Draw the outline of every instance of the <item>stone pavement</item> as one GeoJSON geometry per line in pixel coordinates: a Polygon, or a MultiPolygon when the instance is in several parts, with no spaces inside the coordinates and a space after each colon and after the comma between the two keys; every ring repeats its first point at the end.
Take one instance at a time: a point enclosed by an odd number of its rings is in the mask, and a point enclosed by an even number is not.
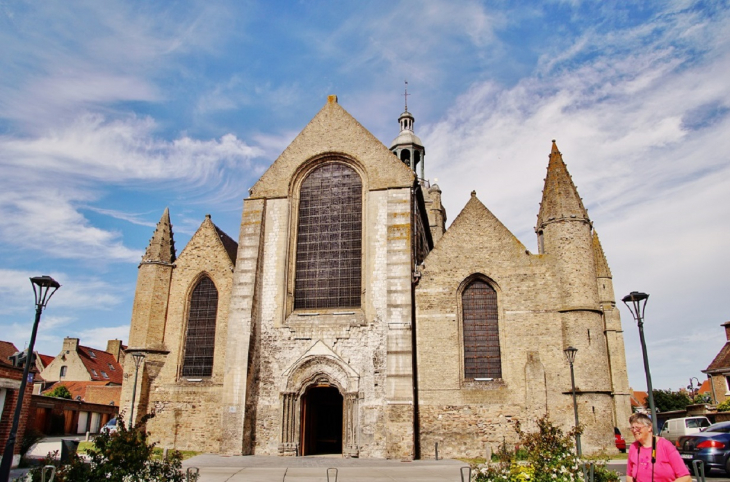
{"type": "Polygon", "coordinates": [[[460,468],[468,466],[464,462],[452,460],[431,460],[407,462],[377,459],[347,459],[339,457],[280,457],[258,456],[237,456],[225,457],[214,455],[200,455],[184,461],[184,467],[197,467],[200,471],[199,482],[237,482],[242,481],[275,482],[358,482],[362,481],[377,482],[403,481],[408,482],[461,482],[460,468]]]}

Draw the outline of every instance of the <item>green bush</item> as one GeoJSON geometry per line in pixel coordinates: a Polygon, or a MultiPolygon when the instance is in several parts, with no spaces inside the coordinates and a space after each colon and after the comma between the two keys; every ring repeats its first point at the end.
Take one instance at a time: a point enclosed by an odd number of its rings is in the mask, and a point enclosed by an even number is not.
{"type": "Polygon", "coordinates": [[[717,405],[717,411],[719,412],[723,412],[730,411],[730,398],[717,405]]]}
{"type": "MultiPolygon", "coordinates": [[[[59,467],[54,482],[126,482],[130,481],[151,482],[182,482],[186,480],[181,464],[182,456],[178,451],[170,451],[166,460],[157,459],[153,454],[156,443],[150,443],[144,425],[153,415],[147,415],[132,429],[127,428],[122,415],[119,415],[118,432],[111,434],[101,433],[94,440],[93,447],[86,450],[87,463],[76,454],[70,463],[58,466],[58,461],[45,460],[59,467]]],[[[40,482],[41,478],[40,468],[31,471],[32,482],[40,482]]]]}
{"type": "Polygon", "coordinates": [[[44,396],[62,398],[67,399],[71,399],[72,395],[69,390],[65,385],[58,385],[44,396]]]}
{"type": "MultiPolygon", "coordinates": [[[[498,462],[474,467],[472,482],[579,482],[585,480],[582,464],[574,452],[576,433],[580,433],[580,427],[564,434],[559,428],[553,425],[547,415],[537,421],[538,431],[533,433],[522,432],[519,423],[515,426],[520,437],[520,449],[515,453],[509,452],[504,442],[496,454],[498,462]],[[521,452],[526,454],[526,462],[518,462],[516,455],[521,452]]],[[[619,477],[617,473],[606,468],[605,461],[594,462],[594,482],[619,482],[619,477]]]]}

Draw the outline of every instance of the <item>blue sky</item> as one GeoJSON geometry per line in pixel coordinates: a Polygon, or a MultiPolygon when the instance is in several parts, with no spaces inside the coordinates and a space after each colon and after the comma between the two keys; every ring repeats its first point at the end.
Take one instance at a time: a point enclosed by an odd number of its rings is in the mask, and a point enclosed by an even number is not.
{"type": "MultiPolygon", "coordinates": [[[[346,109],[387,146],[397,134],[405,79],[409,81],[409,110],[416,116],[416,131],[426,144],[426,177],[440,184],[449,219],[453,221],[472,191],[535,253],[534,227],[552,138],[556,140],[602,241],[613,273],[617,299],[635,289],[650,293],[645,328],[655,388],[679,388],[701,374],[726,340],[720,324],[730,319],[728,304],[730,256],[724,243],[730,233],[730,5],[725,1],[598,2],[566,1],[291,2],[195,1],[153,2],[9,1],[0,2],[0,322],[1,338],[26,346],[34,312],[29,276],[51,274],[63,285],[45,311],[37,346],[42,353],[58,354],[63,336],[79,336],[83,344],[103,348],[110,337],[127,340],[138,262],[165,207],[170,207],[178,253],[209,212],[220,229],[237,239],[243,197],[261,174],[334,93],[346,109]]],[[[630,380],[635,389],[646,387],[636,325],[621,304],[630,380]]]]}

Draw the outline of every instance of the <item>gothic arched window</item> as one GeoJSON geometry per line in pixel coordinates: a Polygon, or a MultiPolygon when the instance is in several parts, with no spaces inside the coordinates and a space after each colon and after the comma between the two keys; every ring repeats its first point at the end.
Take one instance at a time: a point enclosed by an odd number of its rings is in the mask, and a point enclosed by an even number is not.
{"type": "Polygon", "coordinates": [[[192,293],[189,306],[184,357],[182,372],[182,376],[211,376],[213,364],[218,297],[217,289],[211,279],[206,276],[200,279],[192,293]]]}
{"type": "Polygon", "coordinates": [[[300,190],[296,255],[294,309],[303,309],[359,307],[361,302],[362,217],[362,180],[355,170],[341,163],[329,163],[315,169],[303,180],[300,190]]]}
{"type": "Polygon", "coordinates": [[[468,379],[489,378],[501,378],[501,357],[499,339],[497,294],[493,287],[481,279],[475,279],[469,283],[462,293],[462,310],[464,361],[464,377],[468,379]]]}

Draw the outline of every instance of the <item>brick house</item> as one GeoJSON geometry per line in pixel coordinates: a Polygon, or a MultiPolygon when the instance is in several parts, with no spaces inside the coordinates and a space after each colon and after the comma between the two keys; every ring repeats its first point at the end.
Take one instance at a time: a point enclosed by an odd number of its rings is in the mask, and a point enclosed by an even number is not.
{"type": "Polygon", "coordinates": [[[724,402],[730,397],[730,321],[721,324],[725,328],[726,342],[714,359],[706,369],[701,372],[707,374],[710,380],[710,392],[714,403],[717,404],[724,402]]]}
{"type": "MultiPolygon", "coordinates": [[[[17,404],[18,395],[23,373],[23,367],[15,367],[9,362],[9,357],[19,351],[11,342],[0,341],[0,447],[4,448],[8,438],[17,404]]],[[[20,459],[20,442],[25,434],[27,418],[30,408],[33,383],[27,383],[26,385],[16,438],[15,448],[12,466],[17,466],[20,459]]],[[[33,368],[28,376],[33,377],[36,373],[33,368]]]]}

